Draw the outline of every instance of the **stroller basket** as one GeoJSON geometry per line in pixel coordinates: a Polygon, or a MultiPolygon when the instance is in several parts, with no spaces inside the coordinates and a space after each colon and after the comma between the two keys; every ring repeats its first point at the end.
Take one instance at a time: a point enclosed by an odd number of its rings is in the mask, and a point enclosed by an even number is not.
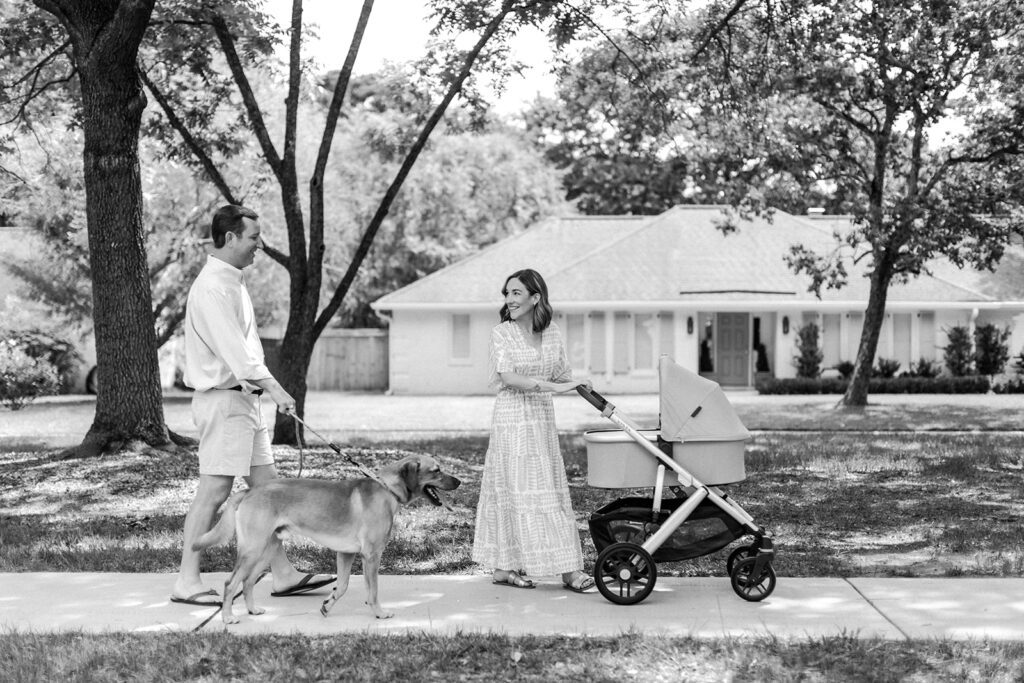
{"type": "MultiPolygon", "coordinates": [[[[746,534],[744,527],[720,507],[706,498],[652,555],[654,562],[672,562],[686,560],[713,553],[746,534]]],[[[613,501],[591,514],[589,527],[598,554],[613,543],[628,542],[640,545],[661,526],[673,511],[686,501],[685,497],[663,499],[659,513],[653,518],[653,498],[629,497],[613,501]]]]}

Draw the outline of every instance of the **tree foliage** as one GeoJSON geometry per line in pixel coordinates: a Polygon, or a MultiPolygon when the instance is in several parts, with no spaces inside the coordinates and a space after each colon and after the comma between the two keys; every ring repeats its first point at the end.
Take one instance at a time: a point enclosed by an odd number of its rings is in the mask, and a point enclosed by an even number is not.
{"type": "MultiPolygon", "coordinates": [[[[837,233],[835,248],[824,254],[793,244],[789,262],[794,271],[810,276],[813,291],[842,287],[855,274],[870,279],[870,294],[853,377],[842,403],[853,406],[865,403],[889,286],[924,273],[930,260],[941,255],[961,267],[991,268],[1000,258],[1011,235],[1023,230],[1020,146],[1024,136],[1024,46],[1021,41],[1022,7],[1012,0],[875,1],[863,3],[839,3],[823,0],[718,1],[686,16],[649,22],[630,42],[589,55],[570,69],[563,83],[576,98],[594,88],[592,113],[576,111],[558,139],[563,146],[582,149],[578,159],[567,153],[571,179],[589,163],[585,158],[615,159],[614,150],[625,149],[636,159],[651,157],[686,169],[687,182],[704,189],[683,194],[683,200],[725,202],[746,210],[764,210],[773,205],[797,213],[811,204],[854,216],[853,228],[837,233]],[[592,76],[594,64],[607,64],[612,72],[592,76]]],[[[576,184],[597,195],[605,179],[587,170],[594,185],[576,184]]],[[[680,201],[677,181],[664,204],[680,201]]]]}
{"type": "MultiPolygon", "coordinates": [[[[181,142],[229,202],[238,197],[223,163],[232,155],[232,143],[244,129],[259,144],[259,162],[277,186],[286,235],[266,247],[265,252],[288,271],[289,312],[282,345],[290,351],[282,361],[279,378],[303,412],[307,371],[315,340],[338,313],[412,169],[454,101],[461,96],[471,112],[479,112],[483,103],[471,75],[488,73],[499,85],[516,67],[507,60],[508,40],[526,26],[545,26],[557,45],[566,43],[587,21],[592,0],[579,5],[545,0],[433,0],[436,41],[420,63],[421,82],[408,106],[417,108],[416,127],[403,133],[395,131],[398,164],[388,182],[373,192],[379,198],[348,258],[348,264],[326,301],[322,301],[325,257],[327,253],[325,181],[342,111],[348,101],[354,63],[374,3],[364,0],[346,58],[324,99],[328,103],[318,126],[308,133],[319,147],[306,167],[298,155],[300,110],[309,97],[307,86],[313,80],[302,52],[304,30],[301,0],[295,0],[284,43],[288,53],[287,67],[277,73],[287,92],[281,118],[270,120],[255,93],[254,78],[274,78],[274,69],[266,69],[271,48],[284,34],[265,34],[266,18],[246,3],[175,5],[177,12],[162,19],[159,26],[160,59],[143,59],[144,80],[164,115],[153,132],[181,142]],[[451,38],[458,34],[473,36],[472,48],[460,49],[451,38]],[[308,186],[308,197],[303,200],[302,185],[308,186]]],[[[295,442],[295,422],[280,419],[275,428],[274,442],[295,442]]]]}

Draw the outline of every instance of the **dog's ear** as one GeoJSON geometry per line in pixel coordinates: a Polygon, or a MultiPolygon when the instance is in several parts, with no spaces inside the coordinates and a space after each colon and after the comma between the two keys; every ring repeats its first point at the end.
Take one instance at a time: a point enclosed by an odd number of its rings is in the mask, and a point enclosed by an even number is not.
{"type": "Polygon", "coordinates": [[[403,465],[400,471],[402,480],[408,492],[411,494],[419,489],[419,479],[420,463],[418,458],[411,460],[403,465]]]}

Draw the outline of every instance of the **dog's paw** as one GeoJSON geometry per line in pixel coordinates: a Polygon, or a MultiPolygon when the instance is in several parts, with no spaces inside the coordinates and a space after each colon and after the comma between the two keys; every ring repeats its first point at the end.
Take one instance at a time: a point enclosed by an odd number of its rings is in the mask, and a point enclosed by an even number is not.
{"type": "Polygon", "coordinates": [[[381,619],[389,619],[395,616],[393,612],[380,612],[382,613],[376,615],[376,618],[381,619]]]}
{"type": "Polygon", "coordinates": [[[250,615],[261,615],[266,612],[265,608],[258,607],[254,607],[248,610],[250,615]]]}
{"type": "Polygon", "coordinates": [[[330,606],[329,600],[325,600],[322,604],[319,611],[323,617],[327,617],[330,606]]]}
{"type": "Polygon", "coordinates": [[[240,620],[237,616],[225,614],[223,618],[223,622],[227,625],[228,624],[238,624],[240,620]]]}

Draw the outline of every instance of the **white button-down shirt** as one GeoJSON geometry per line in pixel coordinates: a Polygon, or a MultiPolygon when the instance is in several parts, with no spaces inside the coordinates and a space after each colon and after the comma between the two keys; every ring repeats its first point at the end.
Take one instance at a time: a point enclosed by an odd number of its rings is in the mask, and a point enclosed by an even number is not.
{"type": "Polygon", "coordinates": [[[245,286],[241,270],[211,255],[189,290],[184,326],[185,356],[184,383],[200,392],[216,388],[225,389],[240,385],[244,381],[270,378],[271,374],[265,364],[263,349],[258,334],[252,302],[245,286]]]}

